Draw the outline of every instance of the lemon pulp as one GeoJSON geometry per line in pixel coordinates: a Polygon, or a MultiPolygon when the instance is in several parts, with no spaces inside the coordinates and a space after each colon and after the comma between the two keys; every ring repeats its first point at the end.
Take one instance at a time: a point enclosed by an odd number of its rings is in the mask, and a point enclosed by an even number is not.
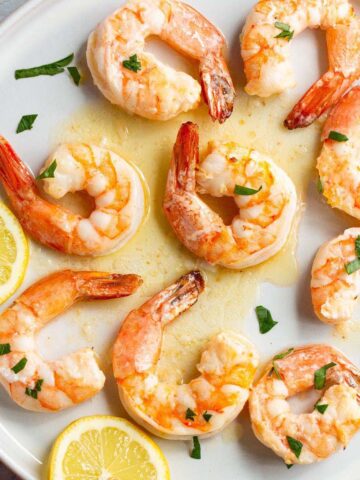
{"type": "Polygon", "coordinates": [[[85,417],[71,424],[60,436],[55,443],[52,454],[50,468],[50,480],[142,480],[166,480],[170,478],[168,466],[165,458],[156,444],[139,429],[126,420],[120,418],[108,416],[95,416],[91,417],[85,417]]]}
{"type": "Polygon", "coordinates": [[[29,252],[27,239],[18,221],[8,208],[4,204],[0,202],[0,304],[5,302],[15,291],[21,284],[24,278],[28,262],[29,252]]]}

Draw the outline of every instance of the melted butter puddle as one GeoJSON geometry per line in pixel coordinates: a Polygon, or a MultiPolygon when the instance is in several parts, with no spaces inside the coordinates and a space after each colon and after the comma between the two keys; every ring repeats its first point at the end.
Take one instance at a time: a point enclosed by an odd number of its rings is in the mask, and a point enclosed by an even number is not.
{"type": "Polygon", "coordinates": [[[92,341],[100,353],[107,353],[123,317],[133,308],[140,305],[152,295],[187,271],[200,268],[207,276],[207,288],[197,304],[189,312],[167,327],[160,369],[171,373],[175,380],[183,380],[192,374],[204,343],[210,336],[224,329],[242,330],[242,320],[254,305],[259,284],[265,280],[281,285],[290,285],[297,279],[297,268],[295,254],[300,209],[294,227],[286,245],[280,253],[267,262],[257,267],[240,272],[209,266],[188,252],[175,237],[162,212],[162,202],[172,148],[180,125],[185,121],[191,120],[199,125],[201,146],[205,147],[209,140],[227,141],[232,139],[245,147],[254,148],[268,155],[287,172],[294,182],[301,198],[313,172],[318,145],[319,125],[305,129],[289,133],[281,124],[294,100],[280,97],[263,101],[239,93],[232,117],[222,126],[211,122],[205,106],[194,112],[182,115],[171,121],[163,123],[154,122],[131,116],[103,101],[87,106],[80,111],[61,129],[57,142],[87,142],[110,148],[140,168],[148,183],[150,191],[150,214],[138,233],[125,247],[116,253],[105,257],[85,258],[70,257],[33,245],[31,267],[39,277],[55,269],[66,268],[91,269],[140,274],[144,280],[144,285],[139,293],[131,297],[111,302],[82,305],[78,316],[86,341],[92,341]],[[104,333],[103,323],[110,328],[108,334],[104,333]]]}

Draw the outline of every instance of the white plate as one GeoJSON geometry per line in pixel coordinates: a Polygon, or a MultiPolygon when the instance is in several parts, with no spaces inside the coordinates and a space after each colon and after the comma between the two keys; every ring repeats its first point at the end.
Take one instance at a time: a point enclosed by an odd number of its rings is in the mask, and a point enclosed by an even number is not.
{"type": "MultiPolygon", "coordinates": [[[[91,98],[100,94],[88,84],[86,88],[76,88],[63,76],[16,82],[13,77],[15,68],[35,65],[60,58],[75,50],[79,59],[83,57],[85,43],[89,33],[99,21],[119,6],[119,0],[31,0],[0,26],[0,132],[7,137],[35,171],[39,168],[53,144],[54,133],[60,124],[91,98]],[[39,113],[38,123],[31,134],[14,135],[17,123],[22,114],[39,113]]],[[[360,364],[359,343],[357,338],[346,342],[333,336],[329,328],[314,319],[309,300],[309,271],[314,253],[323,241],[334,236],[352,224],[351,219],[337,215],[319,199],[312,181],[306,201],[307,207],[301,223],[298,251],[300,274],[298,283],[287,289],[266,284],[261,289],[261,301],[271,310],[281,311],[281,324],[269,335],[259,336],[253,312],[244,325],[244,331],[257,345],[264,360],[286,346],[317,341],[330,342],[345,351],[356,363],[360,364]]],[[[248,416],[245,411],[240,418],[244,432],[239,441],[221,435],[203,442],[203,457],[201,461],[193,461],[187,454],[187,444],[157,440],[169,460],[173,479],[234,480],[239,477],[248,480],[312,479],[320,477],[329,479],[358,480],[360,468],[360,435],[353,440],[347,450],[320,464],[306,467],[295,467],[289,471],[275,455],[257,441],[251,431],[248,416]]],[[[0,395],[0,457],[27,480],[39,479],[44,471],[42,464],[46,458],[52,441],[69,422],[80,416],[97,413],[121,414],[115,386],[110,378],[105,391],[86,404],[56,415],[36,414],[24,411],[14,405],[1,388],[0,395]]],[[[227,0],[223,2],[203,0],[190,0],[191,3],[216,23],[223,31],[229,41],[231,56],[231,67],[236,79],[241,71],[239,56],[238,36],[253,0],[227,0]]],[[[319,57],[325,65],[325,49],[323,41],[317,33],[307,32],[294,42],[293,56],[299,82],[298,93],[302,91],[318,77],[320,70],[319,57]]],[[[59,324],[49,333],[59,339],[64,337],[63,327],[59,324]]],[[[65,351],[66,339],[58,342],[58,353],[65,351]]],[[[32,274],[30,270],[23,288],[31,282],[32,274]]]]}

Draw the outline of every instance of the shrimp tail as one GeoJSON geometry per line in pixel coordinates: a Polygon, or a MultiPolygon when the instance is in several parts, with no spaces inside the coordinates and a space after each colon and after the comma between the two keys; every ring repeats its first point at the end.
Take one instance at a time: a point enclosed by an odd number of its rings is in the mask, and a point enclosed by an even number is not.
{"type": "Polygon", "coordinates": [[[161,292],[151,300],[152,309],[161,315],[163,325],[164,324],[171,322],[197,302],[199,295],[204,291],[205,283],[202,275],[200,271],[192,271],[182,277],[173,284],[161,292]],[[164,316],[164,309],[166,313],[164,316]]]}
{"type": "Polygon", "coordinates": [[[210,57],[205,59],[200,66],[200,73],[203,95],[208,106],[210,115],[214,121],[218,120],[220,124],[224,123],[232,114],[234,105],[235,91],[231,78],[224,60],[221,58],[210,57]]]}
{"type": "Polygon", "coordinates": [[[173,157],[173,169],[175,169],[175,178],[176,186],[181,190],[189,192],[195,192],[196,184],[196,167],[199,162],[199,130],[197,125],[190,122],[186,122],[181,127],[178,133],[176,142],[174,146],[173,157]]]}
{"type": "Polygon", "coordinates": [[[4,137],[0,136],[0,180],[10,198],[14,197],[14,196],[21,199],[25,197],[27,193],[32,192],[36,189],[34,178],[27,166],[22,161],[15,152],[9,143],[4,137]]]}
{"type": "Polygon", "coordinates": [[[121,383],[125,379],[136,372],[144,372],[156,364],[160,354],[162,338],[162,332],[165,325],[171,322],[181,314],[195,304],[200,294],[204,289],[204,279],[199,271],[193,271],[182,277],[172,285],[158,293],[138,309],[131,311],[123,322],[113,349],[113,366],[115,378],[121,383]]]}
{"type": "Polygon", "coordinates": [[[295,106],[285,120],[284,125],[290,130],[306,127],[311,124],[324,113],[337,103],[346,91],[348,90],[355,79],[353,76],[346,77],[340,72],[326,72],[320,80],[313,84],[310,88],[295,106]]]}
{"type": "Polygon", "coordinates": [[[111,274],[99,272],[72,272],[75,281],[77,285],[80,298],[87,300],[95,300],[119,298],[131,295],[138,289],[143,282],[140,276],[133,274],[122,275],[120,274],[111,274]]]}

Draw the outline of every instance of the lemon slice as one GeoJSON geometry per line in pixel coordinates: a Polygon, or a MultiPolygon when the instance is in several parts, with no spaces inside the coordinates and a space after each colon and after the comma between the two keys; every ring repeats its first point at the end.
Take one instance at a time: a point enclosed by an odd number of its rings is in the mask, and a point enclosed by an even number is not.
{"type": "Polygon", "coordinates": [[[70,424],[57,439],[53,447],[50,460],[50,480],[170,480],[170,474],[167,462],[159,447],[146,435],[131,423],[124,419],[116,417],[99,415],[95,416],[84,417],[70,424]]]}
{"type": "Polygon", "coordinates": [[[4,303],[16,290],[21,284],[25,275],[29,257],[29,248],[27,239],[17,219],[12,213],[4,204],[0,202],[0,304],[4,303]]]}

